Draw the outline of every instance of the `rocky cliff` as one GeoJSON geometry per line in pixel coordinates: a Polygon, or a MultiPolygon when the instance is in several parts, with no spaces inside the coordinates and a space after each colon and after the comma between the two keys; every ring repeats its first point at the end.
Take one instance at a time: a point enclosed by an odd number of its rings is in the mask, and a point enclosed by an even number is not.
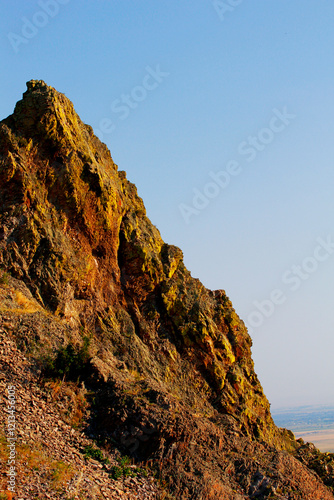
{"type": "Polygon", "coordinates": [[[107,148],[81,120],[66,97],[41,81],[30,81],[13,114],[0,123],[0,272],[1,306],[4,330],[27,358],[37,386],[44,391],[51,380],[60,380],[60,395],[69,384],[85,388],[85,410],[77,424],[87,436],[98,441],[107,454],[117,449],[154,470],[165,492],[161,498],[193,499],[228,499],[269,498],[315,500],[334,499],[327,485],[333,484],[333,470],[323,465],[316,474],[294,457],[302,445],[290,432],[276,428],[270,414],[270,407],[255,372],[251,356],[251,340],[243,323],[223,290],[209,291],[185,269],[181,249],[163,242],[158,230],[147,218],[144,205],[135,188],[113,161],[107,148]]]}

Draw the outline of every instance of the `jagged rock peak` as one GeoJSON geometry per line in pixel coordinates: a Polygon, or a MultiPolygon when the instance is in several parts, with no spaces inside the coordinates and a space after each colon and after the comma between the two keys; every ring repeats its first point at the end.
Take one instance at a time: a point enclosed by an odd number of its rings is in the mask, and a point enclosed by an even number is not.
{"type": "Polygon", "coordinates": [[[54,100],[58,98],[65,98],[68,102],[68,103],[72,104],[70,100],[62,93],[58,91],[53,87],[48,85],[42,80],[36,80],[32,79],[26,83],[27,89],[23,94],[23,99],[28,98],[33,93],[36,98],[40,98],[46,94],[53,98],[54,100]]]}
{"type": "Polygon", "coordinates": [[[51,89],[56,90],[51,87],[50,87],[42,80],[34,80],[32,79],[26,83],[27,87],[27,92],[26,90],[25,94],[31,91],[42,90],[40,89],[46,90],[51,89]]]}
{"type": "Polygon", "coordinates": [[[15,114],[23,112],[21,106],[23,102],[27,103],[28,102],[33,103],[35,107],[39,110],[44,107],[48,108],[47,107],[59,101],[64,105],[65,104],[73,108],[71,101],[63,94],[59,92],[54,88],[48,85],[42,80],[31,80],[26,83],[27,89],[23,94],[22,100],[18,101],[14,111],[14,115],[15,114]]]}
{"type": "Polygon", "coordinates": [[[98,139],[94,136],[92,127],[85,125],[75,111],[72,103],[66,96],[47,84],[42,80],[30,80],[27,84],[27,89],[21,100],[17,102],[13,114],[3,121],[11,130],[16,136],[24,137],[27,141],[31,140],[43,150],[50,155],[54,151],[62,152],[64,156],[69,156],[72,151],[81,150],[82,154],[90,156],[97,147],[110,157],[110,154],[106,146],[99,143],[98,139]]]}

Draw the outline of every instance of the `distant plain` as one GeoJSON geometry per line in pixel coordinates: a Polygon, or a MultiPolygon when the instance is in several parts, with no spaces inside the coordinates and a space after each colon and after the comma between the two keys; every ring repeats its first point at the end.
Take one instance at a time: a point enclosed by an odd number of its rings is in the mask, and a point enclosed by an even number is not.
{"type": "Polygon", "coordinates": [[[305,406],[294,408],[284,408],[272,410],[273,418],[277,426],[289,429],[294,433],[296,438],[301,438],[306,442],[312,442],[321,452],[330,452],[334,453],[334,406],[316,406],[305,406]]]}
{"type": "Polygon", "coordinates": [[[325,452],[329,452],[334,453],[334,428],[330,430],[325,430],[305,432],[300,433],[296,432],[294,433],[296,438],[302,438],[306,442],[310,442],[314,444],[320,451],[325,452]]]}

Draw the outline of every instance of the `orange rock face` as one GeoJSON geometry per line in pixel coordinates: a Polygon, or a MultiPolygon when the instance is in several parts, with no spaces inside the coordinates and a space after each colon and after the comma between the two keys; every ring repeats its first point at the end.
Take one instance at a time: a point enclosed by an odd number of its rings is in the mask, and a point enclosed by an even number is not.
{"type": "MultiPolygon", "coordinates": [[[[96,394],[95,432],[122,444],[135,458],[153,460],[170,479],[170,488],[178,498],[302,498],[289,495],[292,487],[287,476],[282,481],[277,467],[270,475],[272,457],[276,456],[278,467],[302,467],[309,480],[309,491],[303,500],[317,498],[313,493],[321,488],[323,498],[334,498],[326,487],[292,457],[279,460],[280,450],[298,447],[294,439],[276,428],[271,418],[269,405],[255,372],[251,356],[251,340],[243,323],[223,290],[209,291],[184,266],[181,250],[163,242],[157,229],[146,216],[144,205],[135,187],[115,165],[106,146],[94,136],[92,128],[82,122],[67,98],[41,81],[30,81],[13,114],[0,123],[0,266],[8,275],[14,288],[20,283],[24,294],[31,294],[37,309],[30,315],[44,315],[66,333],[48,337],[46,323],[38,322],[38,342],[46,342],[54,352],[61,342],[72,340],[80,344],[84,332],[91,337],[91,371],[83,378],[96,394]]],[[[294,477],[294,487],[302,491],[302,484],[294,477]]]]}

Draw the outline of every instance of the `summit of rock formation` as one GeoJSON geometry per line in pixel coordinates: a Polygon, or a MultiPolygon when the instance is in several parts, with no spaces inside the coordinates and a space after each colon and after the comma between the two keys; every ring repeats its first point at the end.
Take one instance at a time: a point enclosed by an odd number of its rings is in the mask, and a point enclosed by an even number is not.
{"type": "MultiPolygon", "coordinates": [[[[50,387],[58,387],[59,419],[96,443],[102,453],[129,455],[134,465],[143,464],[157,476],[156,498],[197,499],[274,499],[333,500],[333,456],[325,457],[310,446],[295,440],[292,432],[275,427],[270,412],[270,406],[255,372],[251,354],[251,338],[224,290],[210,291],[185,268],[181,249],[163,242],[158,230],[147,217],[144,205],[135,187],[113,161],[108,149],[94,134],[92,128],[81,121],[69,99],[42,81],[31,80],[12,115],[0,122],[0,323],[2,335],[24,356],[31,382],[29,391],[47,405],[50,387]],[[79,398],[83,407],[75,421],[72,410],[79,398]]],[[[48,482],[37,498],[67,498],[65,489],[55,494],[48,482]]],[[[17,477],[18,498],[27,481],[27,469],[22,478],[17,477]]],[[[117,498],[112,492],[107,496],[96,486],[95,498],[117,498]]],[[[73,498],[81,498],[79,485],[73,498]]],[[[9,383],[11,370],[9,365],[6,371],[9,383]]],[[[118,480],[108,475],[110,483],[118,480]]]]}

